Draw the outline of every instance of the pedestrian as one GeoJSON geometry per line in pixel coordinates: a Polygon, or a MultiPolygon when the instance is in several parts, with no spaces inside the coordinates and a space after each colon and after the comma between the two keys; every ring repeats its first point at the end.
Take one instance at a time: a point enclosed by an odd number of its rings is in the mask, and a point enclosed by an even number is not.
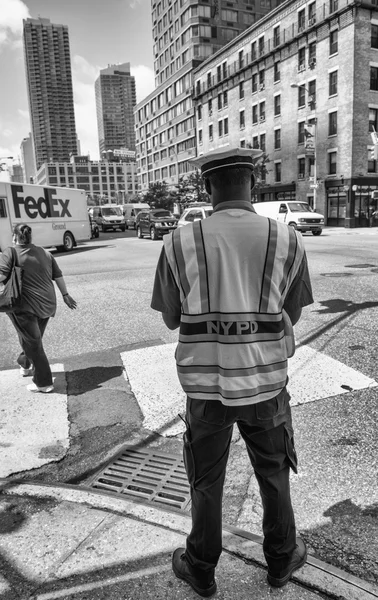
{"type": "Polygon", "coordinates": [[[180,327],[176,358],[178,377],[187,397],[183,454],[191,491],[192,509],[192,527],[184,548],[178,548],[172,556],[172,568],[177,577],[184,580],[201,596],[208,597],[216,592],[215,571],[222,549],[222,493],[233,428],[236,423],[243,438],[260,488],[263,508],[263,548],[268,567],[268,581],[272,586],[281,587],[287,583],[293,572],[305,563],[307,555],[305,543],[296,533],[289,483],[290,468],[297,473],[297,463],[287,385],[287,361],[293,325],[299,320],[303,307],[313,302],[306,257],[301,235],[287,225],[256,214],[251,203],[251,190],[254,185],[253,163],[260,151],[240,148],[221,149],[198,157],[193,163],[201,169],[206,189],[214,208],[212,216],[177,229],[165,237],[156,272],[151,307],[160,312],[167,327],[172,330],[180,327]]]}
{"type": "MultiPolygon", "coordinates": [[[[22,292],[22,299],[21,306],[11,313],[7,313],[17,332],[22,350],[17,360],[22,376],[33,375],[33,383],[27,386],[28,391],[48,393],[53,391],[53,382],[51,370],[43,346],[42,339],[50,317],[54,317],[56,310],[56,296],[53,282],[55,281],[66,305],[71,309],[76,309],[77,303],[68,293],[62,273],[53,255],[43,248],[32,243],[32,230],[27,224],[19,224],[14,227],[13,240],[17,255],[18,265],[23,269],[22,292]]],[[[12,248],[8,246],[0,256],[0,282],[6,280],[13,265],[12,248]]]]}

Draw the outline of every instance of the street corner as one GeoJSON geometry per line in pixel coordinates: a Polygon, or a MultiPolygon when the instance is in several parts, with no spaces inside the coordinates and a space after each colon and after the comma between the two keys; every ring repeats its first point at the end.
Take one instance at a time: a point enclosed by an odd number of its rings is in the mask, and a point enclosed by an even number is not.
{"type": "Polygon", "coordinates": [[[67,453],[69,446],[69,424],[67,402],[67,388],[63,364],[55,364],[51,366],[54,384],[54,392],[47,394],[29,392],[26,388],[31,381],[30,377],[20,377],[19,369],[0,371],[0,384],[2,396],[2,402],[0,410],[0,429],[1,433],[0,454],[0,477],[7,477],[13,474],[37,468],[50,463],[61,460],[67,453]]]}
{"type": "Polygon", "coordinates": [[[172,437],[182,434],[185,430],[185,425],[179,415],[185,413],[185,407],[186,397],[180,385],[177,375],[174,355],[176,343],[140,348],[121,353],[121,357],[124,365],[125,375],[128,381],[143,414],[143,427],[155,432],[164,437],[172,437]]]}

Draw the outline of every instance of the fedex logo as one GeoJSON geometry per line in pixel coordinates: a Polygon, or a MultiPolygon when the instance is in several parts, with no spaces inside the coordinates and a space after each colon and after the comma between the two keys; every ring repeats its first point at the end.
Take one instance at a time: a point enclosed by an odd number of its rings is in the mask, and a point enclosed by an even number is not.
{"type": "Polygon", "coordinates": [[[43,188],[43,197],[35,198],[32,196],[24,196],[24,190],[22,185],[12,185],[12,196],[15,214],[15,218],[21,218],[21,206],[23,206],[26,214],[30,219],[35,219],[38,215],[42,218],[72,217],[68,207],[70,200],[68,199],[55,198],[56,191],[55,189],[43,188]]]}

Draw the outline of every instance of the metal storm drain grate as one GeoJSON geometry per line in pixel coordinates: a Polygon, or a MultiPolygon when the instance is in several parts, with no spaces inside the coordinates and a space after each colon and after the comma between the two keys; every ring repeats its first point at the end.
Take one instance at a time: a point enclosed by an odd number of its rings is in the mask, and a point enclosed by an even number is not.
{"type": "Polygon", "coordinates": [[[127,448],[95,476],[90,483],[90,487],[119,493],[135,499],[148,501],[156,504],[168,506],[186,510],[190,501],[190,489],[187,478],[184,464],[182,459],[176,455],[148,450],[138,450],[127,448]]]}
{"type": "Polygon", "coordinates": [[[354,275],[352,273],[342,272],[335,272],[333,273],[321,273],[322,276],[327,277],[349,277],[354,275]]]}

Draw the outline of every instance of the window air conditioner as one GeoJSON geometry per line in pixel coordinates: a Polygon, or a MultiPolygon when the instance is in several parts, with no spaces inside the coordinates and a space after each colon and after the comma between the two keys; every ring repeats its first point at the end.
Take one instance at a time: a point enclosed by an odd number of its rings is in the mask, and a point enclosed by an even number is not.
{"type": "Polygon", "coordinates": [[[265,122],[265,116],[260,116],[259,121],[261,123],[265,122]]]}
{"type": "Polygon", "coordinates": [[[299,26],[298,29],[298,33],[300,33],[304,32],[304,28],[305,30],[304,26],[299,26]]]}
{"type": "Polygon", "coordinates": [[[299,73],[300,72],[305,70],[305,64],[300,64],[298,68],[299,73]]]}
{"type": "Polygon", "coordinates": [[[315,103],[315,96],[313,95],[309,95],[308,100],[308,104],[315,103]]]}
{"type": "Polygon", "coordinates": [[[265,84],[263,83],[259,85],[259,91],[261,91],[265,90],[265,84]]]}
{"type": "Polygon", "coordinates": [[[311,61],[310,59],[309,66],[310,69],[314,69],[316,65],[316,59],[312,59],[311,61]]]}
{"type": "Polygon", "coordinates": [[[305,177],[304,173],[299,173],[298,175],[298,179],[304,179],[305,177]]]}

